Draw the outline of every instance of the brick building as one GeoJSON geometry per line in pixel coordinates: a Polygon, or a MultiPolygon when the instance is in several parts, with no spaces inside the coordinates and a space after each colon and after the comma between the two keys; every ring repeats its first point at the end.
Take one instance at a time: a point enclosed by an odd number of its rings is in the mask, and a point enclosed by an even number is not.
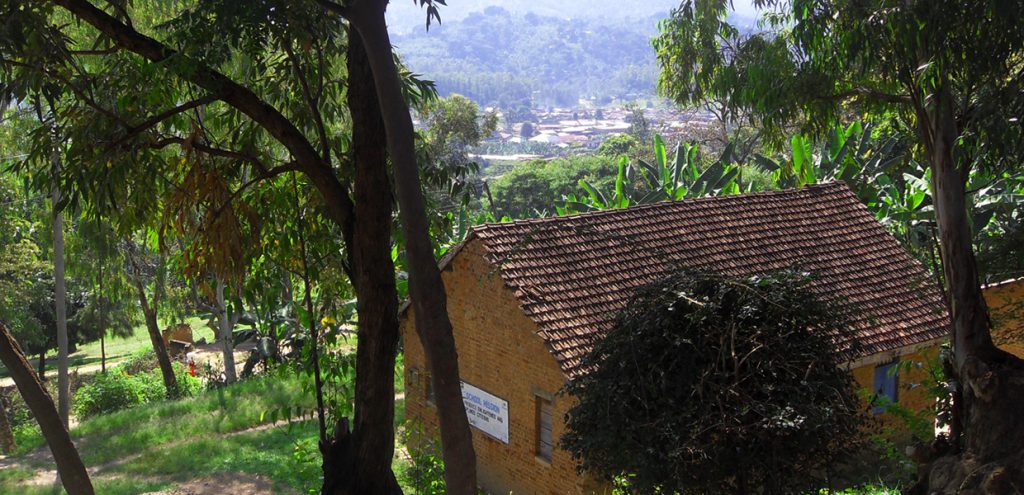
{"type": "MultiPolygon", "coordinates": [[[[948,321],[938,293],[924,271],[882,227],[844,184],[832,183],[793,190],[661,203],[593,213],[479,226],[441,261],[459,360],[464,396],[473,429],[480,485],[490,493],[543,494],[590,493],[600,489],[585,476],[578,475],[570,455],[556,447],[572,397],[558,394],[567,381],[583,373],[580,359],[604,333],[636,288],[663,276],[676,265],[698,266],[734,274],[749,274],[798,265],[816,275],[813,290],[857,305],[857,349],[838,351],[862,386],[888,394],[911,408],[928,403],[923,390],[902,390],[899,380],[917,380],[888,373],[889,365],[901,359],[926,360],[946,336],[948,321]]],[[[437,416],[432,400],[430,371],[414,329],[414,314],[406,307],[401,318],[405,345],[406,414],[413,430],[437,437],[437,416]]]]}

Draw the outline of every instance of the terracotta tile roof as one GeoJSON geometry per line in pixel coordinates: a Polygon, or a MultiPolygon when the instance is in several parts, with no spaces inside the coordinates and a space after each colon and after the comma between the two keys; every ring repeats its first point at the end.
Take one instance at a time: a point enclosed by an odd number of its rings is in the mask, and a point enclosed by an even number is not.
{"type": "Polygon", "coordinates": [[[466,242],[483,241],[489,261],[499,267],[504,283],[514,291],[526,315],[537,323],[540,333],[569,379],[581,373],[581,358],[610,327],[616,315],[637,287],[655,280],[678,265],[704,267],[731,274],[751,274],[797,265],[815,275],[814,289],[825,295],[854,303],[858,309],[856,336],[860,351],[840,350],[844,361],[941,338],[946,335],[948,322],[939,294],[925,272],[841,182],[800,189],[671,202],[577,215],[476,226],[466,242]]]}

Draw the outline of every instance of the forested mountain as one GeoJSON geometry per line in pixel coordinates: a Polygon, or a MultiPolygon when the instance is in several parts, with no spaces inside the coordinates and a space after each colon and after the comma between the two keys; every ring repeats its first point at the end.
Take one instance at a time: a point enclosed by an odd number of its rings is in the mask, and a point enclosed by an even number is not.
{"type": "MultiPolygon", "coordinates": [[[[650,41],[657,31],[657,20],[665,15],[661,9],[638,9],[633,12],[647,12],[646,17],[608,19],[593,17],[570,19],[514,11],[492,6],[458,20],[447,20],[426,30],[421,27],[394,38],[394,42],[405,63],[414,71],[436,82],[441,94],[458,93],[466,95],[483,105],[509,109],[519,105],[572,105],[581,97],[633,99],[653,95],[657,76],[655,54],[650,41]]],[[[542,11],[544,2],[540,2],[534,11],[542,11]]],[[[601,12],[599,8],[588,11],[591,15],[601,12]]],[[[648,0],[642,3],[667,3],[648,0]]]]}

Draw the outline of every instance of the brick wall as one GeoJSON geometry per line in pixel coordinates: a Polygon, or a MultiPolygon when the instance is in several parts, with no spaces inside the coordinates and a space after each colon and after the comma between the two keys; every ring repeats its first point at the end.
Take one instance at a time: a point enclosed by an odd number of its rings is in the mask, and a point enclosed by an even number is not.
{"type": "MultiPolygon", "coordinates": [[[[474,446],[478,460],[478,479],[481,487],[493,494],[556,494],[581,493],[584,481],[576,474],[575,465],[568,453],[556,447],[550,463],[538,459],[535,452],[536,425],[535,400],[538,395],[553,398],[553,437],[556,442],[563,432],[563,420],[571,399],[557,395],[565,383],[564,375],[538,335],[536,325],[523,314],[513,293],[504,287],[500,277],[486,261],[479,240],[466,245],[443,275],[458,354],[462,380],[507,401],[509,405],[509,445],[505,444],[472,427],[474,446]]],[[[438,437],[436,409],[426,398],[429,375],[422,348],[414,331],[414,316],[411,309],[401,323],[405,349],[406,413],[411,431],[421,426],[425,433],[438,437]]]]}
{"type": "Polygon", "coordinates": [[[1024,279],[1016,280],[988,286],[982,291],[990,311],[990,315],[993,325],[992,337],[995,345],[1024,359],[1024,279]]]}

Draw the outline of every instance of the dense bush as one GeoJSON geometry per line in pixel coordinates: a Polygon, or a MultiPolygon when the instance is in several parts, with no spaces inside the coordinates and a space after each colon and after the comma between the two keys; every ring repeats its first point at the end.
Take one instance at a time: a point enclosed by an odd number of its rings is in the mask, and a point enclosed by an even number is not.
{"type": "MultiPolygon", "coordinates": [[[[97,373],[91,382],[78,389],[74,403],[74,410],[79,419],[83,419],[165,399],[166,392],[159,369],[150,369],[145,372],[129,373],[136,369],[137,361],[131,360],[111,369],[106,373],[97,373]]],[[[201,390],[202,384],[198,379],[188,374],[182,364],[175,362],[173,366],[177,379],[179,389],[176,397],[191,396],[201,390]]]]}
{"type": "Polygon", "coordinates": [[[626,491],[644,493],[800,493],[821,487],[829,464],[858,441],[863,412],[849,372],[839,368],[832,339],[850,331],[846,310],[821,301],[809,290],[810,278],[793,272],[782,272],[756,277],[731,277],[686,270],[641,289],[617,318],[615,326],[584,360],[589,373],[572,381],[566,389],[579,400],[569,412],[562,446],[581,461],[581,468],[610,480],[627,480],[626,491]]]}
{"type": "Polygon", "coordinates": [[[156,369],[159,365],[156,355],[152,348],[147,347],[135,351],[119,364],[118,367],[127,374],[133,375],[150,371],[156,369]]]}

